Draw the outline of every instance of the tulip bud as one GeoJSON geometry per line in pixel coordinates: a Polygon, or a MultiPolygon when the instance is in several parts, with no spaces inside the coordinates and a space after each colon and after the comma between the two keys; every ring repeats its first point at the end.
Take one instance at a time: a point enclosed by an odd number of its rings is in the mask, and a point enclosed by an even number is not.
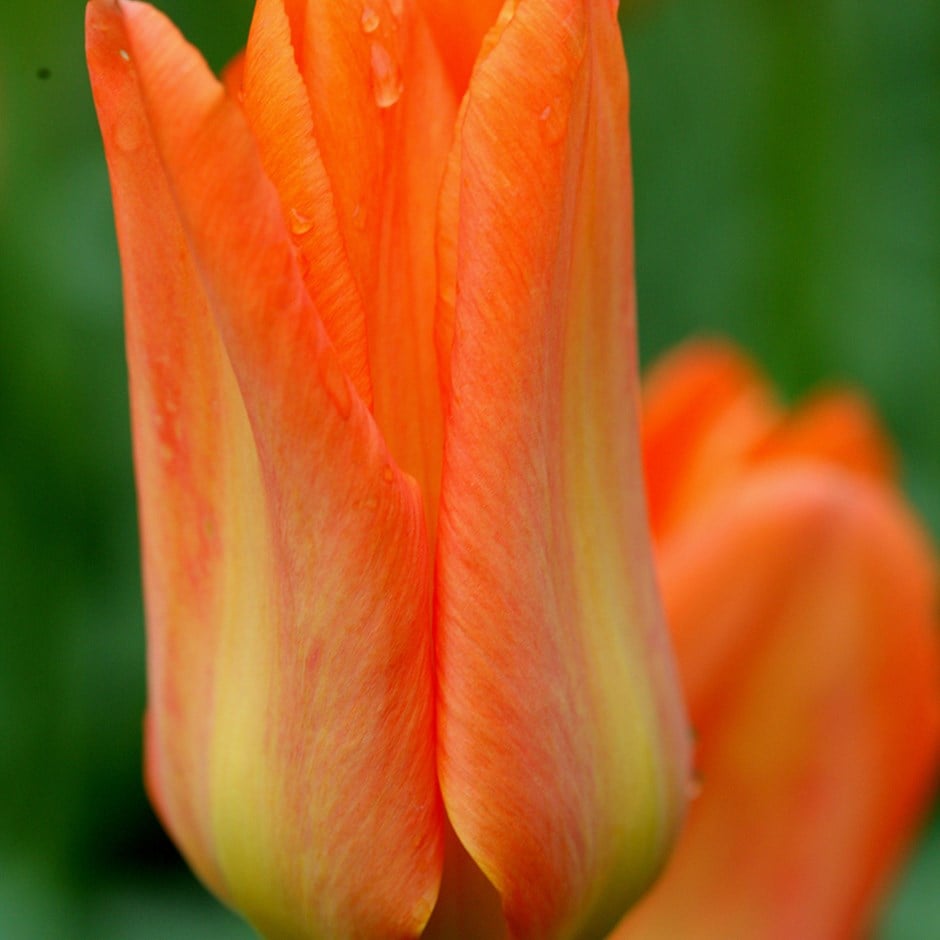
{"type": "Polygon", "coordinates": [[[653,504],[661,507],[656,529],[660,576],[685,690],[697,736],[696,759],[700,793],[691,805],[687,826],[661,880],[616,932],[616,939],[691,936],[724,940],[760,938],[849,938],[865,935],[878,898],[930,795],[940,753],[940,649],[937,637],[938,568],[935,553],[894,487],[884,433],[859,397],[845,392],[828,393],[790,416],[778,405],[754,366],[729,347],[689,344],[655,368],[646,389],[644,435],[647,472],[653,504]]]}
{"type": "Polygon", "coordinates": [[[148,627],[147,777],[158,813],[192,866],[212,889],[270,937],[417,936],[439,905],[431,930],[471,936],[454,895],[470,882],[494,895],[498,925],[478,923],[476,936],[600,937],[648,884],[667,854],[686,797],[686,729],[654,580],[643,498],[637,422],[626,73],[613,5],[573,0],[507,2],[498,19],[459,3],[430,16],[409,0],[259,0],[245,52],[220,83],[163,16],[132,0],[92,0],[88,9],[88,58],[111,176],[123,273],[148,627]]]}

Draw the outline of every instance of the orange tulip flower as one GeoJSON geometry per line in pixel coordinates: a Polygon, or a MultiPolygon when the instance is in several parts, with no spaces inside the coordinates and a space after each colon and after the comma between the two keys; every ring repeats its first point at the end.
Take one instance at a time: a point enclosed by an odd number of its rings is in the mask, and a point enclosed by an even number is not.
{"type": "Polygon", "coordinates": [[[940,745],[940,657],[937,632],[938,566],[932,549],[896,490],[887,440],[865,404],[848,391],[824,394],[791,416],[781,408],[753,366],[728,346],[693,343],[664,360],[650,376],[644,401],[644,454],[661,581],[697,742],[700,795],[692,803],[687,825],[662,879],[615,932],[616,939],[831,940],[864,936],[876,902],[932,791],[940,745]]]}
{"type": "Polygon", "coordinates": [[[627,85],[614,1],[422,2],[411,0],[258,0],[246,51],[220,83],[164,17],[141,2],[91,0],[87,21],[88,60],[111,178],[123,274],[149,645],[145,776],[164,824],[200,878],[269,937],[415,936],[427,930],[470,938],[603,936],[650,881],[669,849],[686,794],[686,728],[655,585],[643,501],[636,410],[627,85]]]}

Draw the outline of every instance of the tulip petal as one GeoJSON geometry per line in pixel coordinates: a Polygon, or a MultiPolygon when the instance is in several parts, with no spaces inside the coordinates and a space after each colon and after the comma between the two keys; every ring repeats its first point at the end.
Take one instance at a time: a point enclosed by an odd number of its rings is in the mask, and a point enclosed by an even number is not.
{"type": "Polygon", "coordinates": [[[658,539],[681,525],[689,514],[696,512],[714,492],[740,472],[755,452],[777,428],[782,418],[770,389],[749,360],[734,347],[717,341],[691,341],[671,352],[654,366],[644,383],[642,423],[643,457],[649,500],[651,526],[658,539]]]}
{"type": "Polygon", "coordinates": [[[477,58],[484,37],[495,22],[501,9],[514,4],[504,4],[502,0],[450,0],[446,4],[435,0],[419,0],[420,7],[429,24],[458,96],[462,96],[467,86],[473,65],[477,58]]]}
{"type": "Polygon", "coordinates": [[[436,530],[443,429],[434,342],[436,296],[435,241],[438,196],[459,103],[426,23],[412,0],[291,0],[285,5],[292,28],[293,51],[307,89],[313,131],[332,191],[339,228],[364,306],[375,419],[396,462],[417,480],[424,495],[430,534],[436,530]]]}
{"type": "Polygon", "coordinates": [[[757,465],[783,459],[813,459],[885,482],[894,477],[894,457],[886,435],[866,402],[848,390],[835,390],[820,394],[789,416],[781,409],[771,388],[748,357],[728,343],[698,340],[685,343],[656,364],[644,382],[643,409],[643,454],[653,532],[658,539],[671,534],[720,492],[722,488],[757,465]]]}
{"type": "Polygon", "coordinates": [[[243,105],[268,176],[276,186],[300,259],[305,283],[345,371],[365,402],[371,406],[372,394],[365,312],[339,227],[332,189],[315,137],[310,102],[294,56],[290,23],[282,0],[260,0],[256,5],[245,56],[243,87],[243,105]]]}
{"type": "Polygon", "coordinates": [[[610,927],[651,878],[669,847],[685,792],[686,735],[651,566],[639,463],[633,330],[632,238],[626,76],[613,5],[557,0],[530,0],[510,7],[498,42],[474,70],[462,127],[454,325],[436,585],[439,767],[447,813],[461,841],[502,896],[508,926],[515,937],[595,936],[610,927]]]}
{"type": "Polygon", "coordinates": [[[816,459],[877,482],[890,483],[896,478],[896,459],[886,433],[868,405],[860,396],[849,390],[835,390],[818,395],[789,416],[757,451],[756,456],[762,462],[790,457],[816,459]]]}
{"type": "Polygon", "coordinates": [[[661,548],[661,577],[698,742],[701,794],[693,803],[685,832],[663,877],[615,935],[618,939],[655,937],[829,940],[861,936],[875,897],[925,804],[940,749],[940,659],[936,634],[937,566],[921,532],[891,492],[836,469],[793,463],[757,472],[661,548]]]}
{"type": "Polygon", "coordinates": [[[213,652],[219,641],[211,581],[224,560],[226,523],[220,491],[234,471],[220,459],[240,446],[245,430],[240,401],[152,141],[131,68],[123,28],[112,7],[97,2],[87,8],[87,59],[113,187],[113,202],[124,277],[126,332],[148,626],[148,673],[150,706],[147,718],[148,782],[153,800],[197,874],[219,894],[225,894],[225,883],[216,858],[211,830],[209,780],[210,723],[193,717],[212,714],[213,652]],[[156,753],[153,744],[173,737],[173,746],[156,753]],[[188,717],[179,715],[184,702],[188,717]]]}
{"type": "Polygon", "coordinates": [[[443,828],[436,782],[429,614],[430,567],[420,493],[393,463],[363,402],[344,374],[304,288],[283,214],[240,111],[166,19],[146,5],[93,0],[88,9],[89,62],[111,170],[124,269],[150,648],[147,758],[149,782],[161,815],[201,877],[270,937],[418,935],[431,912],[441,873],[443,828]]]}
{"type": "Polygon", "coordinates": [[[231,59],[222,70],[221,79],[228,95],[240,103],[244,96],[243,85],[244,80],[245,54],[243,49],[231,59]]]}
{"type": "MultiPolygon", "coordinates": [[[[463,129],[469,97],[465,94],[456,119],[454,138],[447,159],[438,200],[436,251],[438,293],[434,329],[435,348],[438,366],[438,378],[445,407],[451,399],[451,351],[454,337],[457,282],[457,242],[460,206],[461,176],[461,159],[463,147],[463,129]]],[[[479,49],[477,61],[483,63],[498,43],[505,28],[514,16],[514,5],[506,2],[498,18],[484,38],[479,49]]]]}

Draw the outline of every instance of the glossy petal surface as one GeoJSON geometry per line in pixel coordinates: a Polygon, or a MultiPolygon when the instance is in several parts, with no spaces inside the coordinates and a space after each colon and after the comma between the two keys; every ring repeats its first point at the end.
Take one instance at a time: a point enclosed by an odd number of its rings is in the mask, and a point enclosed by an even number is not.
{"type": "Polygon", "coordinates": [[[437,579],[440,774],[447,811],[459,838],[500,893],[514,937],[600,936],[649,881],[667,850],[684,794],[685,738],[651,566],[636,440],[631,214],[626,74],[612,5],[543,0],[505,6],[497,40],[475,66],[460,134],[459,225],[455,242],[455,300],[437,579]]]}

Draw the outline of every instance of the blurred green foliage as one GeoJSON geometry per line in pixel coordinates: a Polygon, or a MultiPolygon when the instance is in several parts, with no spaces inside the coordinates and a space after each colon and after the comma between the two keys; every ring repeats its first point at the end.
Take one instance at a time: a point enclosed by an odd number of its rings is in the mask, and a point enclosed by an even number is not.
{"type": "MultiPolygon", "coordinates": [[[[144,650],[117,261],[106,175],[83,59],[83,6],[79,0],[47,0],[43,4],[3,3],[0,11],[0,738],[0,936],[14,940],[86,938],[241,938],[251,932],[211,900],[188,875],[148,809],[140,779],[140,725],[144,699],[144,650]]],[[[824,0],[810,5],[767,0],[653,0],[622,12],[632,75],[638,277],[644,359],[696,332],[736,337],[762,361],[787,396],[799,396],[822,381],[843,380],[867,388],[899,444],[908,491],[936,535],[940,530],[940,4],[935,0],[824,0]]],[[[891,940],[940,936],[940,916],[930,872],[940,869],[940,825],[932,825],[897,889],[878,935],[891,940]]],[[[161,5],[218,69],[245,39],[251,0],[163,1],[161,5]]]]}

